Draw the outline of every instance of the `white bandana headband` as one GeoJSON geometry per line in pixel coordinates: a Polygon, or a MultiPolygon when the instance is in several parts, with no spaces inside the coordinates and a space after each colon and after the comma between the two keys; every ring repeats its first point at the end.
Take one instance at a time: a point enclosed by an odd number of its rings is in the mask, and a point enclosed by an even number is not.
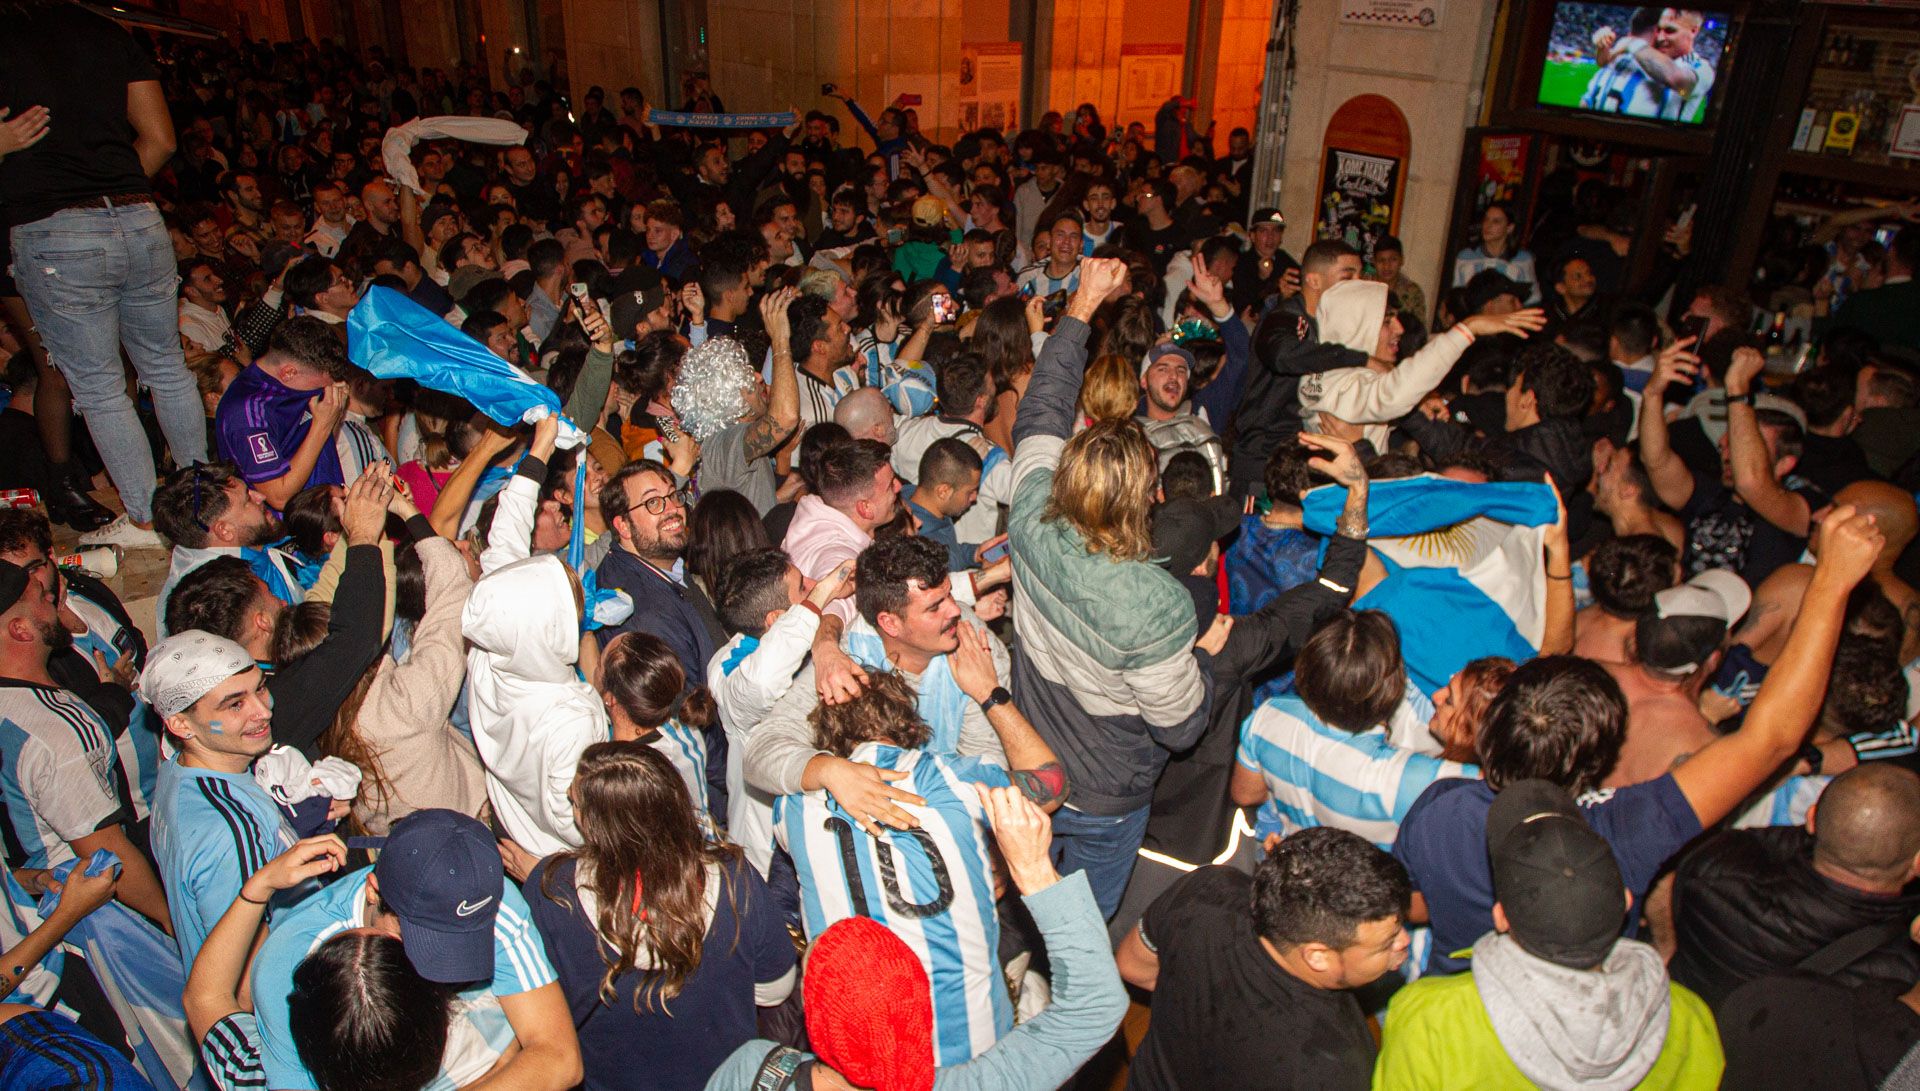
{"type": "Polygon", "coordinates": [[[256,665],[251,655],[235,641],[200,630],[189,630],[171,635],[150,650],[147,664],[140,677],[140,693],[162,718],[177,714],[190,707],[219,683],[256,665]]]}

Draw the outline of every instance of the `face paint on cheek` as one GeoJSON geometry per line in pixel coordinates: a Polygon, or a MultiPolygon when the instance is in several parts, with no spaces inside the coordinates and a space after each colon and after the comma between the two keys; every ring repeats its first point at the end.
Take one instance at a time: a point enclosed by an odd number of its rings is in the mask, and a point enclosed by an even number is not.
{"type": "Polygon", "coordinates": [[[270,711],[274,708],[275,700],[271,691],[264,691],[263,696],[265,705],[270,711]]]}
{"type": "Polygon", "coordinates": [[[222,721],[214,720],[208,723],[208,729],[211,734],[218,735],[224,734],[222,721]]]}

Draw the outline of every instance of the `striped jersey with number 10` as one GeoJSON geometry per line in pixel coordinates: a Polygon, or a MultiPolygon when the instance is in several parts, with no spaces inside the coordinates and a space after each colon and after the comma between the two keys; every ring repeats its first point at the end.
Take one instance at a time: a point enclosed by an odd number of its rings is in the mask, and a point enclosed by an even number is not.
{"type": "Polygon", "coordinates": [[[932,986],[936,1065],[960,1065],[983,1052],[1012,1027],[1012,1009],[998,959],[999,933],[984,812],[973,784],[1008,786],[1006,771],[991,763],[868,742],[855,747],[849,759],[911,774],[897,785],[927,800],[925,806],[900,805],[921,823],[916,830],[885,829],[884,843],[867,834],[824,790],[790,794],[774,802],[775,836],[793,859],[801,891],[804,924],[810,941],[837,921],[859,914],[885,924],[915,952],[927,970],[932,986]]]}

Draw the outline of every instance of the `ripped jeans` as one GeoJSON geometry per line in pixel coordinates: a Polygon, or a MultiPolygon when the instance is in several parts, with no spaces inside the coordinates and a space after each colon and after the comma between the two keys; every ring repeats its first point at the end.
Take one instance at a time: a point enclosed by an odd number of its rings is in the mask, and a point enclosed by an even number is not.
{"type": "Polygon", "coordinates": [[[108,206],[65,210],[11,229],[14,278],[49,357],[64,376],[129,516],[137,522],[149,522],[156,479],[153,457],[128,390],[121,353],[123,344],[142,385],[151,391],[158,420],[177,465],[207,458],[204,416],[196,381],[185,365],[178,324],[177,267],[168,234],[155,205],[108,206]]]}

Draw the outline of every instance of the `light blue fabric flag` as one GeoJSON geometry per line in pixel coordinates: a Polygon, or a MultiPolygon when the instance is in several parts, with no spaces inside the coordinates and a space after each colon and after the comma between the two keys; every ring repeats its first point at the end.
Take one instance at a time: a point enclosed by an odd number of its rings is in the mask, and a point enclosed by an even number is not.
{"type": "MultiPolygon", "coordinates": [[[[196,1071],[196,1050],[189,1033],[181,999],[187,977],[174,942],[138,914],[113,900],[81,919],[67,934],[65,944],[80,949],[116,1012],[134,1052],[134,1063],[156,1088],[207,1091],[206,1077],[196,1071]]],[[[84,875],[96,876],[121,866],[116,855],[99,849],[85,862],[84,875]]],[[[43,918],[52,914],[62,895],[51,890],[40,897],[38,908],[43,918]]],[[[63,883],[81,861],[75,859],[52,868],[52,877],[63,883]]]]}
{"type": "MultiPolygon", "coordinates": [[[[350,359],[379,378],[412,379],[427,388],[457,395],[502,426],[533,422],[562,409],[558,394],[489,351],[485,346],[399,292],[379,286],[370,288],[348,318],[350,359]]],[[[563,428],[562,448],[574,446],[563,437],[570,426],[563,428]]]]}
{"type": "MultiPolygon", "coordinates": [[[[1369,543],[1388,570],[1388,576],[1354,604],[1355,609],[1378,609],[1390,616],[1399,628],[1408,674],[1423,692],[1432,694],[1472,659],[1496,655],[1522,660],[1535,656],[1544,634],[1546,586],[1542,549],[1546,528],[1555,521],[1557,506],[1550,486],[1538,483],[1467,483],[1430,475],[1371,482],[1369,493],[1369,543]]],[[[1345,488],[1328,484],[1303,495],[1305,529],[1330,536],[1346,499],[1345,488]]]]}

